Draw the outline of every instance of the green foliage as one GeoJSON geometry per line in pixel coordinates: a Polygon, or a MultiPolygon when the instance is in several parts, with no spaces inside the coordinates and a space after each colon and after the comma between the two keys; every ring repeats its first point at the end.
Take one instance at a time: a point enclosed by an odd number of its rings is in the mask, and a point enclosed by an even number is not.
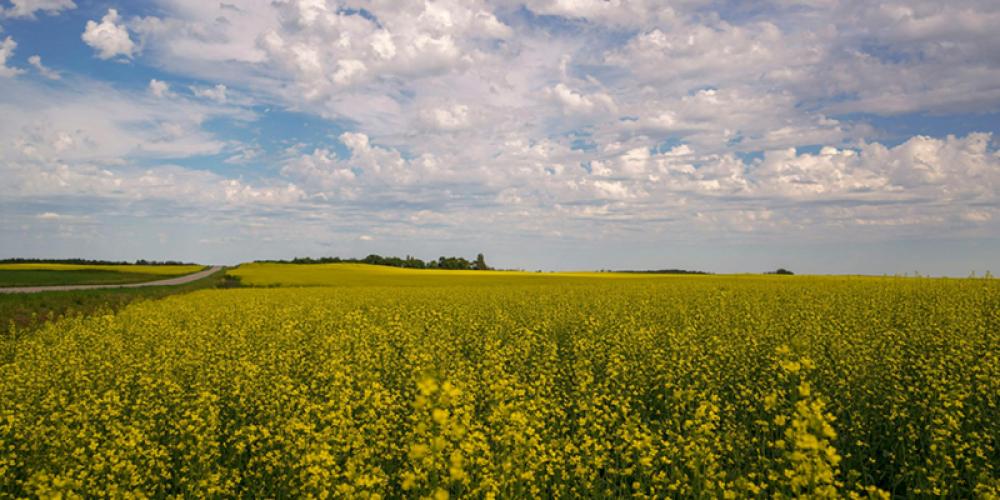
{"type": "Polygon", "coordinates": [[[303,258],[297,257],[290,261],[278,260],[255,261],[259,263],[274,264],[298,264],[302,265],[315,264],[363,264],[412,269],[470,270],[489,270],[482,253],[478,256],[476,262],[472,262],[460,257],[441,257],[437,260],[426,261],[410,256],[405,258],[393,257],[384,257],[376,254],[372,254],[362,259],[331,257],[323,257],[315,259],[307,257],[303,258]]]}
{"type": "Polygon", "coordinates": [[[763,274],[774,275],[794,275],[794,273],[788,270],[783,268],[779,268],[778,270],[771,272],[767,272],[763,274]]]}
{"type": "Polygon", "coordinates": [[[474,267],[475,270],[484,271],[492,269],[486,264],[484,255],[481,252],[477,257],[474,267]]]}

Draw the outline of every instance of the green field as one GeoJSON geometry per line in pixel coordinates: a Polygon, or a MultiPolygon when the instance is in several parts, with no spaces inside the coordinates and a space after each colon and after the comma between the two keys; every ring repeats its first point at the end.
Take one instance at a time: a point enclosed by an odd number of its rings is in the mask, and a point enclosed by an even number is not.
{"type": "Polygon", "coordinates": [[[179,276],[194,273],[204,269],[204,266],[194,265],[110,265],[88,264],[65,264],[43,263],[17,263],[15,264],[0,264],[0,271],[22,270],[51,271],[101,271],[155,275],[172,276],[179,276]]]}
{"type": "MultiPolygon", "coordinates": [[[[123,288],[25,293],[0,294],[0,336],[9,330],[12,326],[21,329],[34,328],[49,321],[76,314],[89,314],[99,310],[114,311],[136,300],[145,299],[157,299],[172,295],[219,286],[233,286],[239,284],[232,277],[227,284],[224,270],[206,278],[182,285],[168,286],[153,286],[137,288],[123,288]]],[[[157,276],[156,279],[168,278],[171,276],[157,276]]]]}
{"type": "Polygon", "coordinates": [[[30,263],[20,264],[0,264],[0,287],[49,286],[84,285],[125,284],[153,281],[195,273],[206,268],[202,266],[186,265],[165,265],[161,266],[141,265],[86,265],[30,263]]]}
{"type": "Polygon", "coordinates": [[[0,287],[51,286],[78,285],[123,284],[145,282],[171,278],[173,276],[98,270],[71,270],[67,271],[45,270],[14,270],[0,269],[0,287]]]}

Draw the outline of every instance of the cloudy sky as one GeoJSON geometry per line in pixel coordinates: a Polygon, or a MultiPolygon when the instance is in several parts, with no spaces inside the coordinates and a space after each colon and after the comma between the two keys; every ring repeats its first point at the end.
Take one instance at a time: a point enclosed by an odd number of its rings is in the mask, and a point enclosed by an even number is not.
{"type": "Polygon", "coordinates": [[[177,259],[216,263],[312,255],[485,255],[496,266],[527,269],[690,268],[722,272],[791,268],[798,272],[961,275],[1000,269],[1000,4],[995,0],[672,0],[0,0],[0,256],[177,259]]]}

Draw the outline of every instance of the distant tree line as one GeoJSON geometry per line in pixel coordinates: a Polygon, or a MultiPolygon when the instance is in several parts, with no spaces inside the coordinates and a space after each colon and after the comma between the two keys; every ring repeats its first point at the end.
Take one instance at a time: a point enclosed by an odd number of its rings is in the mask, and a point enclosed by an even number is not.
{"type": "Polygon", "coordinates": [[[262,263],[299,264],[307,265],[312,264],[346,263],[357,264],[364,264],[415,269],[469,270],[492,270],[485,262],[484,254],[479,254],[475,260],[471,261],[461,257],[440,257],[436,260],[426,261],[410,256],[404,258],[396,257],[384,257],[376,254],[372,254],[362,259],[333,257],[322,257],[314,259],[309,257],[303,258],[297,257],[291,260],[261,260],[255,262],[262,263]]]}
{"type": "Polygon", "coordinates": [[[793,275],[795,274],[791,271],[787,270],[783,268],[779,268],[778,270],[770,272],[766,272],[763,274],[770,275],[793,275]]]}
{"type": "Polygon", "coordinates": [[[663,270],[630,270],[612,271],[618,273],[650,274],[670,274],[693,275],[710,275],[715,273],[693,270],[669,269],[665,269],[663,270]]]}
{"type": "Polygon", "coordinates": [[[140,259],[134,262],[122,261],[91,260],[87,259],[45,259],[23,258],[0,259],[0,264],[57,264],[80,265],[109,266],[141,265],[146,266],[188,266],[199,265],[194,263],[188,263],[177,261],[160,261],[140,259]]]}

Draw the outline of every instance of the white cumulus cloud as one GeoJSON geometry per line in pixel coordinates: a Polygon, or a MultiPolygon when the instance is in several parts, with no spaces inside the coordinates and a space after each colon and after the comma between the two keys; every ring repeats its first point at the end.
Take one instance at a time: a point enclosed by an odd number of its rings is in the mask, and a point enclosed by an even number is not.
{"type": "Polygon", "coordinates": [[[9,35],[4,41],[0,42],[0,77],[11,78],[23,73],[25,70],[6,66],[8,59],[12,57],[17,44],[9,35]]]}
{"type": "Polygon", "coordinates": [[[82,38],[84,42],[99,52],[97,57],[107,60],[119,56],[125,56],[131,58],[137,49],[130,37],[127,27],[123,24],[119,24],[121,17],[115,9],[109,9],[107,14],[103,17],[101,23],[93,21],[88,21],[82,38]]]}
{"type": "Polygon", "coordinates": [[[452,130],[460,130],[468,127],[471,123],[472,117],[468,106],[461,104],[455,104],[447,108],[441,109],[425,109],[420,112],[421,121],[435,129],[447,131],[452,130]]]}
{"type": "Polygon", "coordinates": [[[609,112],[613,112],[617,110],[614,100],[608,95],[600,92],[589,95],[583,95],[571,89],[563,83],[560,83],[551,88],[545,89],[544,94],[547,97],[559,103],[562,107],[564,113],[568,115],[577,114],[589,114],[601,111],[609,112]]]}
{"type": "Polygon", "coordinates": [[[225,104],[227,101],[227,87],[221,83],[212,88],[202,88],[192,87],[192,90],[195,96],[211,99],[221,104],[225,104]]]}
{"type": "Polygon", "coordinates": [[[170,86],[168,83],[154,79],[150,79],[149,88],[150,93],[156,97],[160,98],[169,96],[171,94],[170,90],[170,86]]]}
{"type": "Polygon", "coordinates": [[[35,55],[29,58],[29,63],[36,68],[41,75],[49,79],[54,80],[58,80],[62,78],[60,72],[51,69],[47,67],[42,64],[40,56],[35,55]]]}
{"type": "Polygon", "coordinates": [[[61,11],[77,8],[75,4],[72,0],[11,0],[12,7],[6,10],[0,9],[0,17],[4,16],[18,18],[30,18],[34,17],[37,11],[45,11],[50,14],[55,14],[61,11]]]}

